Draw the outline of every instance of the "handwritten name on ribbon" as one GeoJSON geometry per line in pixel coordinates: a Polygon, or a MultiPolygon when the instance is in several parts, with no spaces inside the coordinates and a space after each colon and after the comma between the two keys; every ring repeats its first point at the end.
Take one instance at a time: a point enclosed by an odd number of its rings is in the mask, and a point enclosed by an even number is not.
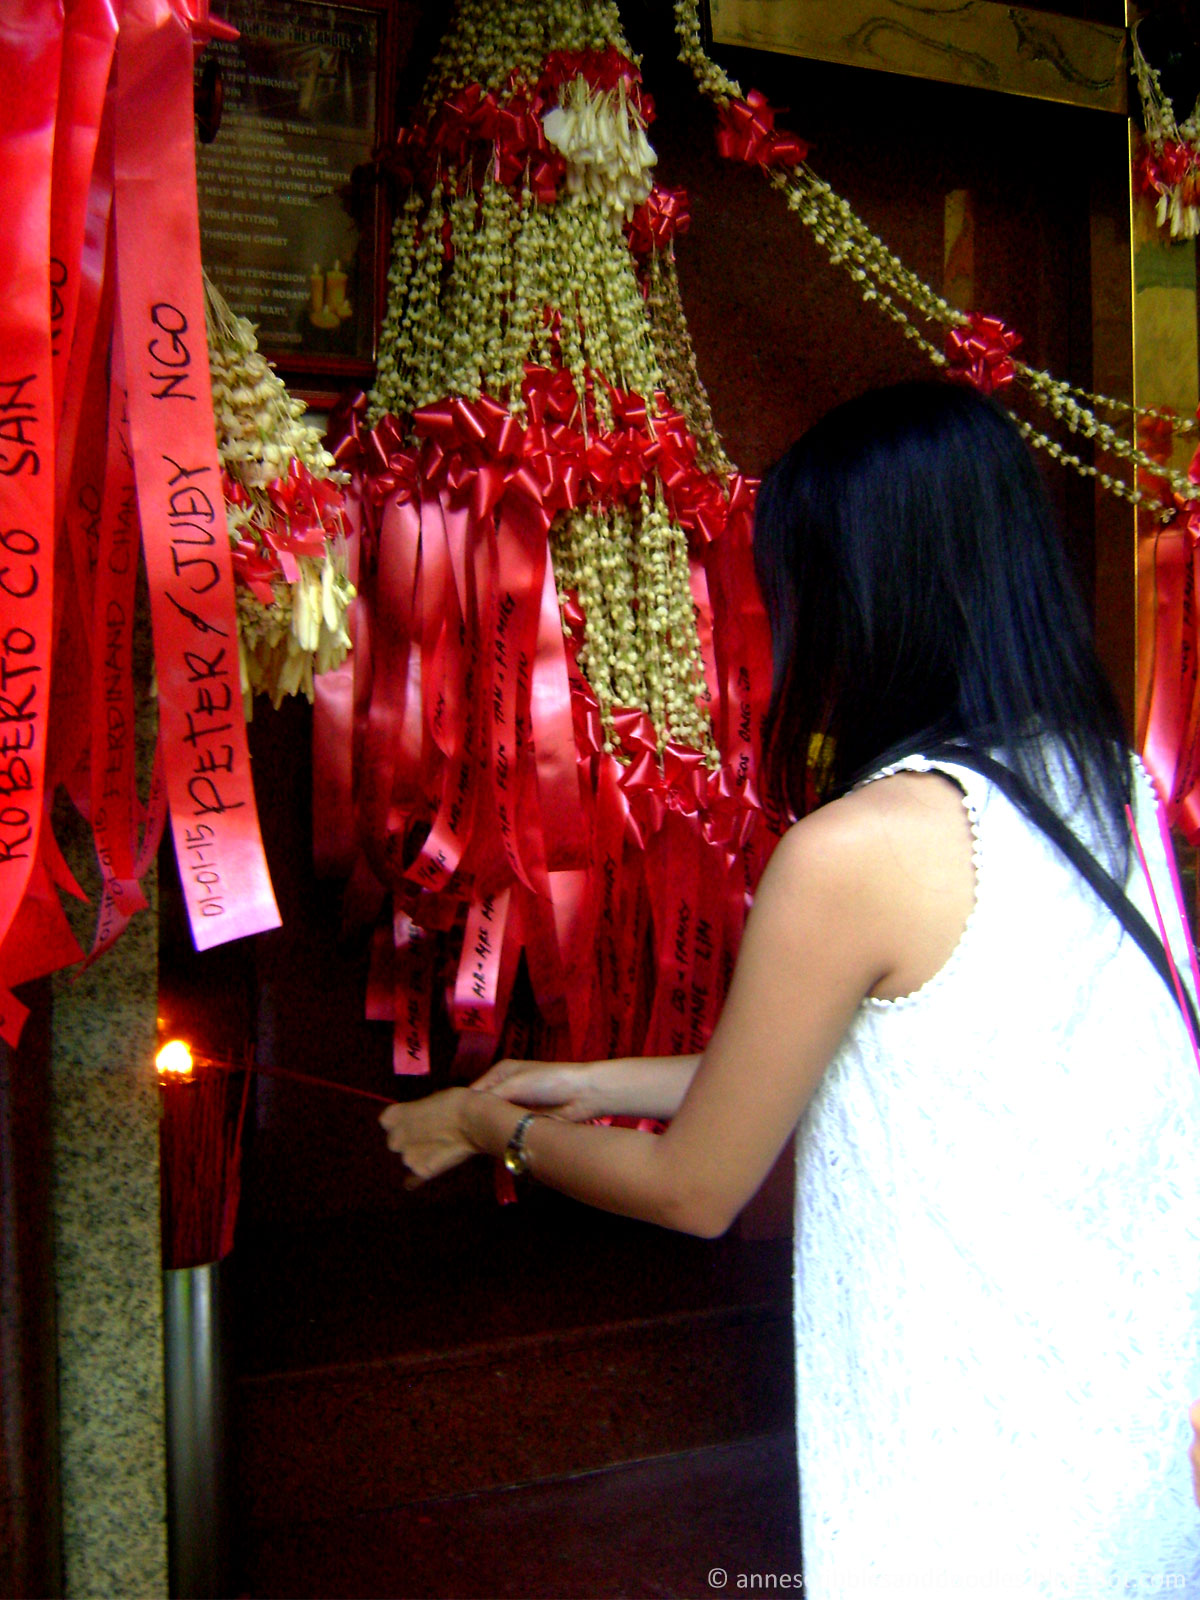
{"type": "Polygon", "coordinates": [[[200,270],[191,103],[192,39],[186,15],[166,0],[126,0],[117,50],[116,215],[119,296],[137,488],[150,589],[160,696],[160,728],[176,853],[193,937],[199,949],[280,925],[257,820],[241,701],[232,565],[215,439],[200,270]]]}

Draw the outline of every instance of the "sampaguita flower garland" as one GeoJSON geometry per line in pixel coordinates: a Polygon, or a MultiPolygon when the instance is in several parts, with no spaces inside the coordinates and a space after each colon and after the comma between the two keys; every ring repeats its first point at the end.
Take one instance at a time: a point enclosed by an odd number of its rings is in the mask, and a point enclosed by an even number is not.
{"type": "MultiPolygon", "coordinates": [[[[607,1054],[699,1048],[717,1012],[751,890],[775,836],[757,801],[755,747],[770,677],[769,648],[749,558],[753,486],[731,468],[712,423],[680,304],[671,240],[689,223],[686,195],[653,185],[652,106],[610,0],[581,4],[464,1],[456,10],[417,112],[383,162],[399,194],[377,385],[334,421],[338,464],[352,469],[350,562],[363,590],[352,611],[356,659],[317,683],[317,852],[324,865],[350,872],[350,908],[378,918],[368,1012],[394,1021],[397,1070],[428,1071],[442,1003],[461,1050],[607,1054]]],[[[1132,424],[1185,431],[1191,424],[1078,390],[1020,360],[1020,337],[993,316],[960,313],[909,269],[806,164],[806,147],[756,91],[746,96],[701,49],[696,0],[676,0],[681,55],[716,108],[722,153],[761,168],[829,256],[934,364],[991,393],[1018,384],[1059,423],[1143,473],[1134,483],[1094,465],[1029,421],[1019,422],[1027,439],[1109,491],[1172,516],[1197,494],[1190,478],[1147,453],[1132,424]]]]}
{"type": "MultiPolygon", "coordinates": [[[[1172,463],[1175,439],[1196,434],[1197,422],[1164,409],[1136,406],[1077,388],[1019,359],[1020,336],[996,317],[958,311],[902,263],[806,163],[804,145],[775,127],[775,111],[755,90],[746,95],[702,49],[697,0],[674,0],[681,59],[690,66],[702,92],[718,109],[718,144],[725,155],[759,166],[834,264],[847,270],[867,303],[877,305],[936,366],[990,394],[1019,384],[1033,401],[1069,430],[1125,464],[1129,477],[1104,471],[1025,418],[1015,418],[1022,436],[1064,466],[1095,479],[1102,489],[1137,506],[1141,533],[1153,539],[1154,580],[1157,596],[1153,662],[1142,743],[1143,756],[1163,796],[1169,818],[1194,843],[1200,843],[1200,692],[1194,668],[1197,621],[1194,599],[1200,576],[1200,449],[1184,471],[1172,463]],[[939,345],[914,321],[945,330],[939,345]]],[[[1135,58],[1151,150],[1141,174],[1160,193],[1159,220],[1177,233],[1195,232],[1196,114],[1176,129],[1172,109],[1135,40],[1135,58]]]]}
{"type": "Polygon", "coordinates": [[[354,591],[346,575],[342,484],[346,479],[323,447],[319,430],[304,422],[305,404],[293,399],[258,349],[253,324],[235,314],[205,275],[206,316],[214,414],[236,588],[241,678],[247,718],[256,692],[267,693],[276,708],[285,696],[301,692],[313,699],[313,675],[336,668],[345,658],[350,642],[344,619],[354,591]]]}

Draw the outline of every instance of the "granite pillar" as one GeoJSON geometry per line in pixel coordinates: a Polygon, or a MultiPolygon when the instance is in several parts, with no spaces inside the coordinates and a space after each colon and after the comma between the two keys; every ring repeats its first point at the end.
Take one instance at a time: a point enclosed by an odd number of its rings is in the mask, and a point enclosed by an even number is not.
{"type": "Polygon", "coordinates": [[[121,940],[94,968],[55,984],[51,1054],[54,1107],[54,1203],[59,1357],[59,1400],[65,1589],[68,1600],[146,1600],[167,1594],[161,1268],[159,1210],[157,1085],[154,1080],[157,917],[152,908],[135,918],[121,940]]]}
{"type": "MultiPolygon", "coordinates": [[[[156,1600],[168,1593],[157,1084],[155,1074],[158,955],[157,879],[153,867],[143,881],[150,908],[136,915],[117,943],[89,968],[57,974],[53,987],[51,1050],[54,1240],[56,1261],[63,1556],[66,1600],[156,1600]]],[[[100,883],[91,831],[65,803],[54,816],[56,836],[91,905],[66,904],[82,948],[92,943],[100,883]]],[[[143,794],[155,741],[155,712],[145,688],[150,682],[149,625],[143,597],[135,642],[134,678],[139,700],[137,740],[143,794]]]]}

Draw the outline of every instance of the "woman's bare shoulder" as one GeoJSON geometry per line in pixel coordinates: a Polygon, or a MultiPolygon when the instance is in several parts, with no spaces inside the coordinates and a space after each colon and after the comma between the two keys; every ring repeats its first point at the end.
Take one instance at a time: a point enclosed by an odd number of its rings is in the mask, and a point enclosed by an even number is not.
{"type": "Polygon", "coordinates": [[[974,905],[975,887],[971,830],[962,792],[953,781],[939,774],[906,772],[876,780],[826,805],[794,825],[780,843],[770,865],[781,892],[799,898],[820,917],[856,920],[869,940],[877,966],[872,992],[882,997],[908,993],[933,976],[954,949],[974,905]]]}
{"type": "Polygon", "coordinates": [[[819,808],[789,829],[777,850],[784,866],[822,860],[845,869],[877,870],[892,859],[908,860],[913,852],[924,854],[931,849],[940,857],[956,839],[969,843],[969,827],[962,789],[944,774],[906,771],[872,781],[819,808]]]}

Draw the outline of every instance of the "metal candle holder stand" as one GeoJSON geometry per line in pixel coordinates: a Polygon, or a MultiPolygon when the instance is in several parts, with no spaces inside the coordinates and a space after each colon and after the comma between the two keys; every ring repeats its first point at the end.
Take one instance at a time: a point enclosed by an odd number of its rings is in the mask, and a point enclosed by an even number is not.
{"type": "Polygon", "coordinates": [[[166,1404],[169,1589],[172,1600],[222,1600],[230,1594],[229,1436],[227,1294],[222,1285],[222,1263],[214,1262],[198,1266],[164,1270],[164,1332],[166,1404]]]}

